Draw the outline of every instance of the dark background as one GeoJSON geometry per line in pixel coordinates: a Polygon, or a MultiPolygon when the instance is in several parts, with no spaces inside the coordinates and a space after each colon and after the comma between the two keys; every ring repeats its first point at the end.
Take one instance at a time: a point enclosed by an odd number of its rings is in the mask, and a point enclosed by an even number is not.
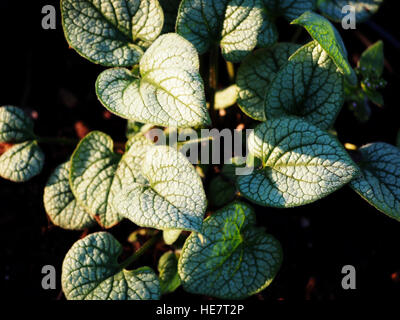
{"type": "MultiPolygon", "coordinates": [[[[258,222],[281,241],[284,252],[284,262],[278,275],[269,288],[251,299],[285,300],[374,299],[400,298],[400,223],[375,210],[347,186],[332,195],[313,204],[298,208],[284,210],[256,207],[258,222]],[[342,268],[346,264],[354,265],[357,271],[357,290],[346,291],[341,288],[342,268]]],[[[125,121],[106,112],[96,98],[94,84],[98,74],[105,68],[90,63],[68,47],[63,35],[58,1],[32,1],[2,0],[0,4],[0,105],[16,105],[24,108],[36,118],[35,126],[37,135],[50,136],[80,137],[88,130],[101,130],[109,134],[117,141],[124,141],[125,121]],[[41,26],[41,8],[47,4],[54,4],[57,10],[57,30],[43,30],[41,26]]],[[[82,236],[81,232],[66,231],[50,225],[43,207],[43,188],[49,175],[58,164],[67,160],[74,148],[43,145],[46,155],[46,163],[42,174],[22,185],[0,179],[0,294],[8,298],[53,299],[63,299],[59,278],[64,256],[74,242],[82,236]],[[57,289],[45,291],[41,287],[41,267],[48,264],[54,265],[58,273],[57,289]]],[[[351,112],[344,108],[339,117],[336,126],[341,141],[361,145],[369,142],[382,141],[394,144],[397,132],[400,126],[398,116],[400,84],[399,48],[396,42],[388,38],[389,33],[396,39],[400,39],[394,1],[386,0],[379,13],[371,19],[386,31],[378,32],[374,26],[364,24],[351,31],[340,30],[354,66],[368,42],[374,42],[385,36],[385,53],[387,64],[384,77],[389,83],[384,92],[386,104],[385,108],[372,107],[372,119],[365,124],[358,123],[351,112]]],[[[127,246],[126,237],[137,227],[127,220],[110,231],[127,246]]],[[[296,29],[280,20],[281,40],[289,41],[296,29]]],[[[237,107],[228,109],[229,126],[235,127],[241,120],[237,107]]],[[[165,248],[161,248],[153,254],[141,259],[140,263],[155,266],[156,260],[165,248]]],[[[163,298],[172,301],[199,297],[188,295],[180,289],[175,293],[163,298]]],[[[307,41],[307,34],[303,32],[299,41],[307,41]]]]}

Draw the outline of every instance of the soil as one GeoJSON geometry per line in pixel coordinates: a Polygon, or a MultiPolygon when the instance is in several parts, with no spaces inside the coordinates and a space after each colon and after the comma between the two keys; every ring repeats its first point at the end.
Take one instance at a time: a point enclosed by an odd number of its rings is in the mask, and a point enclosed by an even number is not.
{"type": "MultiPolygon", "coordinates": [[[[400,257],[398,247],[400,232],[400,223],[391,219],[370,206],[347,186],[318,202],[299,208],[280,210],[255,206],[258,222],[281,241],[284,252],[284,262],[278,275],[268,289],[249,299],[254,300],[304,300],[359,299],[374,298],[387,299],[400,297],[400,257]],[[341,270],[344,265],[353,265],[357,272],[357,290],[343,290],[341,286],[342,275],[341,270]]],[[[125,141],[125,121],[107,112],[98,101],[95,94],[94,84],[98,75],[104,68],[86,61],[73,50],[69,49],[62,32],[58,1],[53,1],[58,14],[57,30],[42,30],[41,25],[41,8],[52,1],[20,1],[2,0],[0,4],[1,73],[0,100],[1,105],[14,105],[24,107],[36,119],[35,126],[38,135],[78,138],[83,136],[90,130],[100,130],[109,134],[117,141],[125,141]]],[[[47,218],[43,205],[43,188],[49,175],[56,166],[69,158],[74,148],[47,144],[43,148],[47,157],[43,174],[22,185],[0,179],[0,294],[10,298],[25,298],[45,300],[64,299],[60,283],[60,274],[63,258],[74,242],[82,236],[82,232],[66,231],[52,225],[47,218]],[[42,275],[41,270],[44,265],[54,265],[57,271],[57,290],[43,290],[41,286],[42,275]]],[[[339,116],[336,126],[341,141],[360,145],[376,141],[382,141],[394,144],[399,127],[398,102],[400,65],[398,58],[400,49],[395,42],[384,40],[387,63],[384,77],[389,83],[383,93],[386,101],[384,109],[372,105],[372,119],[363,125],[359,123],[345,106],[339,116]]],[[[350,55],[351,63],[355,63],[368,42],[374,43],[383,36],[368,24],[359,24],[356,30],[341,31],[350,55]]],[[[393,11],[392,1],[386,1],[379,12],[371,20],[385,30],[384,35],[390,34],[396,39],[400,39],[397,19],[390,19],[393,11]]],[[[109,231],[131,251],[127,237],[137,227],[128,220],[109,231]]],[[[234,127],[241,123],[243,116],[237,107],[228,109],[224,121],[234,127]]],[[[280,20],[280,41],[288,41],[297,29],[280,20]]],[[[144,257],[138,262],[155,267],[157,259],[167,247],[157,247],[154,253],[144,257]]],[[[176,292],[163,298],[170,301],[186,299],[208,299],[189,295],[179,288],[176,292]]],[[[304,31],[298,41],[307,42],[307,35],[304,31]]]]}

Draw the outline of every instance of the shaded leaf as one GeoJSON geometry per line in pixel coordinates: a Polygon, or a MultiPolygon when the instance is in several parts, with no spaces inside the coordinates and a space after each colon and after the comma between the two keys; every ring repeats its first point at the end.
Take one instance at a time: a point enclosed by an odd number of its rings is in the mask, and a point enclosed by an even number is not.
{"type": "Polygon", "coordinates": [[[289,61],[278,73],[271,83],[267,92],[265,100],[265,112],[267,119],[287,115],[293,115],[301,117],[323,129],[329,129],[333,124],[344,103],[344,95],[343,78],[341,74],[337,72],[337,67],[324,49],[315,40],[300,49],[290,57],[289,61]]]}
{"type": "Polygon", "coordinates": [[[270,27],[270,23],[264,23],[265,15],[264,17],[263,8],[259,0],[183,0],[179,9],[176,28],[177,32],[192,43],[196,48],[200,54],[207,52],[215,43],[219,43],[224,57],[227,61],[234,62],[239,62],[256,47],[258,41],[264,45],[271,44],[276,40],[276,36],[272,33],[267,33],[270,27]],[[262,35],[259,40],[259,36],[262,30],[262,35]],[[268,41],[269,36],[273,37],[268,41]]]}
{"type": "Polygon", "coordinates": [[[400,150],[394,146],[384,143],[379,142],[366,145],[359,149],[361,160],[358,164],[360,166],[362,174],[351,182],[350,185],[359,195],[380,211],[393,218],[400,221],[400,150]]]}
{"type": "Polygon", "coordinates": [[[239,106],[245,114],[254,119],[261,121],[265,121],[264,101],[265,95],[272,80],[280,69],[287,63],[288,59],[300,46],[292,43],[279,43],[268,49],[261,49],[257,50],[247,57],[240,66],[238,70],[236,83],[239,89],[238,96],[238,104],[239,106]]]}
{"type": "Polygon", "coordinates": [[[235,202],[216,212],[205,220],[200,234],[192,233],[185,242],[178,266],[178,270],[184,289],[189,292],[225,299],[239,299],[248,297],[264,289],[272,282],[280,267],[282,260],[282,252],[279,242],[273,237],[255,226],[255,214],[249,206],[243,203],[235,202]]]}
{"type": "Polygon", "coordinates": [[[272,15],[277,16],[283,16],[289,21],[290,21],[298,17],[302,14],[307,11],[311,11],[314,9],[316,0],[262,0],[266,8],[272,15]]]}
{"type": "Polygon", "coordinates": [[[161,292],[163,294],[171,293],[175,291],[179,287],[181,283],[178,273],[177,269],[178,261],[176,256],[174,252],[170,251],[165,253],[160,257],[158,265],[159,276],[161,292]]]}

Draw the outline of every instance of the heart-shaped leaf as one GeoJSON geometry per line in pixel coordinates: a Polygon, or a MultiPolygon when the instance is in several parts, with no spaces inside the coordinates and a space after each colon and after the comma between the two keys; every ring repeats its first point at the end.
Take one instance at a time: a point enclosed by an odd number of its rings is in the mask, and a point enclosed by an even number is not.
{"type": "Polygon", "coordinates": [[[11,106],[4,106],[0,108],[0,142],[11,142],[15,143],[22,142],[29,140],[34,139],[35,136],[33,132],[33,122],[31,118],[27,116],[23,110],[17,107],[11,106]]]}
{"type": "Polygon", "coordinates": [[[349,12],[343,14],[342,11],[343,7],[349,5],[353,7],[355,11],[357,23],[362,22],[370,18],[370,16],[377,12],[380,6],[383,2],[383,0],[327,0],[318,0],[318,9],[326,16],[332,20],[336,22],[341,22],[345,15],[349,14],[349,12]]]}
{"type": "Polygon", "coordinates": [[[342,39],[339,33],[333,25],[325,18],[313,12],[306,12],[299,17],[291,22],[293,24],[298,24],[304,27],[329,55],[342,73],[346,76],[350,84],[355,85],[357,82],[357,77],[348,60],[347,52],[342,39]]]}
{"type": "Polygon", "coordinates": [[[337,72],[337,67],[324,49],[315,40],[300,49],[290,57],[289,61],[276,76],[270,84],[265,100],[265,112],[267,119],[287,115],[295,115],[301,117],[323,129],[329,129],[333,124],[340,110],[344,103],[344,97],[343,76],[337,72]]]}
{"type": "Polygon", "coordinates": [[[357,178],[350,182],[350,186],[363,198],[376,208],[390,217],[400,221],[400,150],[394,146],[384,143],[371,143],[359,149],[361,159],[358,165],[360,166],[362,174],[357,178]]]}
{"type": "Polygon", "coordinates": [[[101,73],[96,83],[96,90],[98,98],[108,110],[126,119],[163,126],[182,127],[207,126],[210,121],[206,106],[203,81],[199,73],[199,60],[195,48],[186,40],[176,34],[166,34],[158,38],[150,47],[143,56],[140,62],[140,75],[123,68],[110,69],[101,73]]]}
{"type": "Polygon", "coordinates": [[[171,293],[175,291],[179,287],[181,283],[178,273],[177,269],[178,261],[176,256],[174,252],[170,251],[165,253],[160,257],[158,265],[159,276],[161,292],[163,294],[171,293]]]}
{"type": "Polygon", "coordinates": [[[20,143],[13,146],[0,156],[0,177],[16,182],[24,182],[29,180],[40,173],[43,167],[45,157],[41,149],[38,145],[36,141],[25,141],[27,142],[20,143]]]}
{"type": "Polygon", "coordinates": [[[215,43],[219,43],[224,57],[228,61],[235,62],[239,62],[256,47],[258,40],[264,45],[269,45],[276,41],[276,36],[272,33],[267,33],[270,28],[270,24],[264,23],[265,14],[260,0],[183,0],[179,9],[176,27],[177,32],[192,43],[196,48],[200,54],[207,52],[215,43]]]}
{"type": "Polygon", "coordinates": [[[167,146],[157,146],[149,148],[142,163],[141,174],[145,177],[143,181],[129,184],[115,199],[115,204],[121,215],[129,219],[138,225],[145,227],[150,227],[163,230],[174,229],[196,231],[201,230],[202,222],[206,207],[206,199],[201,180],[193,166],[184,155],[172,148],[167,146]]]}
{"type": "Polygon", "coordinates": [[[300,46],[292,43],[279,43],[268,49],[259,49],[244,59],[238,70],[236,83],[239,88],[238,97],[238,104],[244,113],[254,119],[262,121],[266,120],[264,108],[264,99],[268,88],[272,80],[278,71],[287,63],[288,59],[300,46]]]}
{"type": "Polygon", "coordinates": [[[82,230],[96,225],[95,219],[89,214],[78,204],[70,188],[69,181],[70,164],[67,162],[58,166],[52,174],[49,179],[44,190],[44,207],[49,217],[54,224],[62,228],[72,230],[82,230]]]}
{"type": "Polygon", "coordinates": [[[78,53],[92,62],[101,64],[107,66],[132,66],[138,63],[143,53],[143,49],[156,39],[163,27],[163,12],[157,0],[61,0],[62,22],[65,36],[70,46],[74,48],[78,53]]]}
{"type": "Polygon", "coordinates": [[[98,232],[90,235],[76,242],[68,252],[64,260],[62,268],[62,285],[65,296],[69,300],[156,300],[160,298],[160,291],[159,280],[151,268],[145,267],[134,270],[126,270],[118,262],[118,258],[122,252],[122,246],[111,234],[104,232],[98,232]]]}
{"type": "Polygon", "coordinates": [[[189,292],[225,299],[238,299],[245,298],[264,289],[272,282],[280,267],[282,260],[282,252],[279,242],[273,237],[255,226],[255,214],[249,206],[243,203],[235,202],[216,212],[205,220],[200,234],[192,233],[185,242],[178,265],[178,270],[184,289],[189,292]]]}
{"type": "Polygon", "coordinates": [[[302,14],[307,11],[311,11],[314,9],[316,0],[262,0],[267,11],[274,16],[283,16],[289,21],[290,21],[298,17],[302,14]]]}
{"type": "Polygon", "coordinates": [[[254,172],[248,175],[239,176],[237,181],[240,192],[250,200],[261,205],[277,207],[294,207],[310,203],[322,198],[333,192],[347,183],[358,174],[358,169],[339,142],[327,133],[315,126],[303,120],[293,117],[285,117],[271,120],[259,125],[249,137],[248,142],[250,153],[262,161],[262,168],[256,168],[254,172]]]}
{"type": "MultiPolygon", "coordinates": [[[[81,206],[83,206],[87,212],[94,216],[103,227],[110,228],[119,222],[122,218],[114,207],[113,200],[116,195],[121,192],[125,184],[135,183],[136,179],[140,179],[140,165],[147,146],[151,143],[144,138],[136,142],[137,144],[135,148],[130,147],[128,151],[122,156],[113,152],[113,142],[109,135],[96,131],[88,134],[78,145],[71,158],[70,186],[73,193],[81,206]]],[[[135,135],[132,139],[136,139],[135,135]]]]}

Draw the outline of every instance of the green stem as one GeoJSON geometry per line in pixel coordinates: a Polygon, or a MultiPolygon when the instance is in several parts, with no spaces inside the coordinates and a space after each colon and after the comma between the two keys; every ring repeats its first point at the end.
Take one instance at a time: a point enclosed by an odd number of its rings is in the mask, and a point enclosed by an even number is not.
{"type": "Polygon", "coordinates": [[[218,118],[217,113],[215,109],[215,96],[218,86],[218,64],[219,52],[219,48],[218,46],[214,46],[211,50],[209,60],[209,83],[210,105],[210,110],[211,118],[214,128],[218,122],[218,118]]]}
{"type": "Polygon", "coordinates": [[[46,144],[69,146],[75,146],[79,143],[79,139],[66,138],[62,137],[38,137],[37,140],[39,143],[46,144]]]}
{"type": "Polygon", "coordinates": [[[156,234],[147,241],[131,256],[123,262],[120,266],[120,267],[124,269],[126,268],[141,257],[146,251],[158,242],[161,238],[162,234],[161,232],[157,232],[156,234]]]}

